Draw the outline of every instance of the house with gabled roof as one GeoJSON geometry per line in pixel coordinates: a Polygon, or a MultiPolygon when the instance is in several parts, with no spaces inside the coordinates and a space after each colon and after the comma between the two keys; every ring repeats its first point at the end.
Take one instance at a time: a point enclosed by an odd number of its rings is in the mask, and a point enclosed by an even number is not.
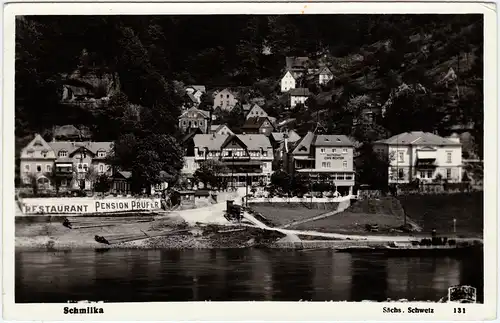
{"type": "Polygon", "coordinates": [[[293,73],[289,70],[287,70],[285,74],[281,79],[281,92],[287,92],[291,89],[294,89],[296,86],[297,81],[293,73]]]}
{"type": "Polygon", "coordinates": [[[108,158],[113,148],[113,142],[93,142],[87,141],[83,142],[61,141],[46,142],[39,134],[36,134],[33,140],[21,151],[20,166],[20,177],[25,185],[30,185],[33,175],[38,183],[42,188],[53,189],[56,185],[63,189],[80,188],[87,189],[91,189],[97,176],[103,174],[110,175],[112,171],[109,163],[108,158]]]}
{"type": "Polygon", "coordinates": [[[274,129],[274,127],[272,121],[268,118],[270,117],[252,117],[247,119],[241,129],[243,133],[250,134],[263,134],[267,136],[269,136],[274,129]]]}
{"type": "Polygon", "coordinates": [[[318,81],[320,85],[324,85],[331,81],[334,77],[334,76],[332,72],[327,66],[325,66],[319,71],[318,76],[318,81]]]}
{"type": "Polygon", "coordinates": [[[389,161],[388,180],[389,184],[407,183],[417,179],[423,182],[431,182],[439,175],[449,182],[460,182],[462,178],[462,145],[458,137],[445,138],[432,133],[419,131],[412,131],[399,134],[384,140],[376,141],[373,145],[374,151],[389,161]]]}
{"type": "Polygon", "coordinates": [[[214,108],[219,107],[224,111],[231,111],[235,106],[238,102],[237,94],[232,92],[227,88],[223,90],[214,94],[214,108]]]}
{"type": "Polygon", "coordinates": [[[296,106],[298,104],[302,104],[304,105],[311,94],[308,88],[295,88],[290,90],[288,94],[290,98],[290,107],[292,108],[296,106]]]}
{"type": "Polygon", "coordinates": [[[189,160],[183,169],[183,173],[187,176],[192,173],[205,161],[211,159],[218,160],[227,167],[228,171],[217,175],[230,186],[244,186],[248,179],[249,185],[268,184],[272,171],[273,150],[269,140],[265,135],[259,134],[241,134],[231,135],[203,134],[194,136],[192,144],[194,148],[192,156],[186,156],[189,160]]]}
{"type": "Polygon", "coordinates": [[[209,124],[211,121],[210,111],[201,110],[195,107],[192,107],[182,114],[179,118],[179,127],[183,132],[187,132],[193,129],[199,128],[203,133],[208,133],[209,128],[209,124]]]}
{"type": "Polygon", "coordinates": [[[248,111],[246,114],[246,119],[248,119],[252,117],[268,117],[268,115],[266,111],[263,108],[256,104],[254,104],[248,111]]]}
{"type": "Polygon", "coordinates": [[[215,125],[211,125],[210,132],[209,132],[210,134],[225,135],[232,135],[235,133],[225,124],[217,124],[215,125]]]}

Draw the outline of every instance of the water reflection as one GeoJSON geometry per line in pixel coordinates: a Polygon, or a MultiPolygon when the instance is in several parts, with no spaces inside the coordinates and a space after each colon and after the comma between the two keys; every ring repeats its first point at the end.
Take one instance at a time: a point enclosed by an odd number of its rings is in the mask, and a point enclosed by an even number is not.
{"type": "Polygon", "coordinates": [[[69,300],[142,301],[191,301],[200,300],[227,301],[231,300],[284,301],[310,300],[315,301],[331,300],[336,301],[346,300],[351,301],[397,299],[405,298],[411,300],[436,300],[445,295],[449,286],[459,284],[468,284],[478,288],[478,300],[482,302],[483,264],[481,254],[475,259],[438,258],[427,257],[389,258],[379,255],[335,253],[330,250],[319,250],[311,252],[251,249],[234,249],[230,250],[112,250],[103,253],[91,251],[53,252],[16,252],[16,302],[65,302],[69,300]]]}

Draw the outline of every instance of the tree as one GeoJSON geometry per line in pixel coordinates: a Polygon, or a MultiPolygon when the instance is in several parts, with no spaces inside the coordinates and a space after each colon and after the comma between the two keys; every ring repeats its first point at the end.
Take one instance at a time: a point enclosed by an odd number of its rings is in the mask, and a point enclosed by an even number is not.
{"type": "Polygon", "coordinates": [[[57,170],[56,167],[52,167],[51,171],[49,172],[44,173],[44,176],[50,181],[51,185],[55,188],[56,193],[58,195],[61,184],[61,177],[57,174],[57,170]]]}
{"type": "Polygon", "coordinates": [[[94,186],[95,182],[98,178],[99,175],[96,169],[96,166],[90,165],[87,169],[85,173],[85,179],[90,182],[91,190],[93,193],[94,191],[94,186]]]}
{"type": "Polygon", "coordinates": [[[369,185],[374,188],[383,190],[387,189],[388,181],[388,174],[389,162],[387,158],[378,154],[373,150],[373,146],[369,143],[364,143],[359,149],[359,156],[356,162],[356,177],[359,183],[369,185]]]}
{"type": "Polygon", "coordinates": [[[33,173],[29,173],[27,176],[29,180],[29,183],[32,189],[34,197],[38,195],[38,185],[37,176],[33,173]]]}
{"type": "Polygon", "coordinates": [[[100,193],[104,193],[109,191],[111,187],[111,184],[109,176],[105,174],[102,174],[97,177],[94,188],[95,191],[100,193]]]}
{"type": "Polygon", "coordinates": [[[289,193],[290,189],[290,179],[291,179],[290,175],[286,172],[282,170],[279,170],[275,172],[271,175],[270,183],[271,181],[271,189],[275,191],[280,191],[284,193],[289,193]]]}
{"type": "Polygon", "coordinates": [[[229,170],[227,166],[222,163],[221,161],[212,159],[207,159],[201,163],[199,168],[195,171],[194,175],[195,181],[203,183],[205,187],[209,186],[214,187],[221,188],[223,183],[222,176],[223,174],[227,174],[229,170]]]}

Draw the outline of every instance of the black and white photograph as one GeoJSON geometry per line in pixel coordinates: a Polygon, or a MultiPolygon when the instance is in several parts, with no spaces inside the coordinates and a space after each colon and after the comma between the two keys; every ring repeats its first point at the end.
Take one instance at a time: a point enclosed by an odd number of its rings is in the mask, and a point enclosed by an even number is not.
{"type": "MultiPolygon", "coordinates": [[[[485,91],[497,91],[485,86],[485,19],[482,13],[308,14],[311,2],[296,6],[297,13],[168,14],[72,14],[16,15],[12,115],[13,167],[2,171],[12,173],[13,209],[3,217],[14,224],[13,297],[14,304],[65,304],[57,314],[102,314],[107,303],[202,302],[318,302],[385,303],[376,310],[390,320],[402,315],[434,314],[433,304],[455,303],[446,314],[459,320],[472,304],[488,303],[485,294],[485,230],[496,236],[496,208],[485,205],[485,191],[496,192],[496,177],[487,188],[485,128],[485,109],[485,91]]],[[[496,244],[487,249],[496,253],[496,244]]]]}

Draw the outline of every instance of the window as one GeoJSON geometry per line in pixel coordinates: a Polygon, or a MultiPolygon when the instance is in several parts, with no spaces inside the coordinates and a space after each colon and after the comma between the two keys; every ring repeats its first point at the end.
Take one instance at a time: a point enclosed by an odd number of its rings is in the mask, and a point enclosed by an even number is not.
{"type": "Polygon", "coordinates": [[[98,153],[98,157],[105,157],[106,156],[106,152],[104,151],[99,151],[98,153]]]}
{"type": "Polygon", "coordinates": [[[446,162],[448,163],[452,163],[452,152],[448,151],[447,154],[447,158],[446,162]]]}
{"type": "Polygon", "coordinates": [[[346,180],[352,180],[352,174],[346,174],[345,177],[346,180]]]}
{"type": "Polygon", "coordinates": [[[220,94],[220,98],[223,98],[223,94],[220,94]]]}
{"type": "Polygon", "coordinates": [[[198,152],[198,157],[203,157],[204,156],[204,152],[201,150],[199,151],[198,152]]]}
{"type": "Polygon", "coordinates": [[[25,177],[24,179],[24,183],[26,184],[30,184],[30,178],[29,177],[25,177]]]}
{"type": "Polygon", "coordinates": [[[399,156],[398,161],[398,162],[402,162],[400,163],[404,162],[404,152],[400,151],[399,153],[398,151],[398,158],[399,156]]]}
{"type": "Polygon", "coordinates": [[[402,169],[398,169],[398,177],[401,179],[405,178],[404,177],[404,170],[402,169]]]}
{"type": "Polygon", "coordinates": [[[99,171],[102,172],[104,171],[104,165],[100,164],[102,165],[99,165],[99,171]]]}
{"type": "Polygon", "coordinates": [[[343,161],[343,168],[346,169],[347,167],[347,161],[343,161]]]}
{"type": "Polygon", "coordinates": [[[37,172],[41,172],[42,170],[42,166],[38,164],[36,166],[37,172]]]}
{"type": "Polygon", "coordinates": [[[45,158],[47,157],[47,151],[42,151],[42,155],[44,159],[45,158]]]}
{"type": "Polygon", "coordinates": [[[28,157],[33,157],[34,151],[32,150],[28,150],[27,153],[28,157]]]}
{"type": "Polygon", "coordinates": [[[67,180],[66,179],[62,179],[61,182],[61,186],[67,186],[67,180]]]}
{"type": "Polygon", "coordinates": [[[83,164],[83,168],[86,172],[88,169],[88,164],[86,163],[83,164]]]}
{"type": "Polygon", "coordinates": [[[28,172],[30,171],[30,166],[31,165],[27,164],[25,166],[25,171],[28,172]]]}
{"type": "Polygon", "coordinates": [[[322,162],[322,168],[327,168],[331,167],[331,166],[330,162],[322,162]]]}
{"type": "Polygon", "coordinates": [[[425,171],[420,171],[420,178],[423,178],[421,179],[425,178],[425,171]]]}
{"type": "Polygon", "coordinates": [[[332,149],[332,153],[336,153],[336,149],[334,149],[336,148],[332,149]]]}
{"type": "Polygon", "coordinates": [[[325,153],[325,149],[323,148],[321,148],[320,151],[321,153],[325,153]]]}
{"type": "Polygon", "coordinates": [[[60,152],[59,150],[58,156],[61,157],[67,157],[67,151],[63,150],[61,150],[60,152]]]}
{"type": "Polygon", "coordinates": [[[262,155],[263,153],[263,157],[267,157],[268,153],[267,151],[263,151],[262,155]]]}
{"type": "Polygon", "coordinates": [[[431,179],[432,177],[433,179],[433,171],[432,170],[428,170],[427,173],[427,177],[431,179]]]}
{"type": "Polygon", "coordinates": [[[83,169],[83,166],[80,162],[78,165],[78,169],[81,170],[83,169]]]}
{"type": "Polygon", "coordinates": [[[46,172],[51,172],[52,170],[51,165],[46,165],[46,172]]]}
{"type": "Polygon", "coordinates": [[[182,126],[186,126],[187,124],[186,120],[183,120],[182,124],[184,125],[182,126]]]}
{"type": "Polygon", "coordinates": [[[448,168],[446,170],[446,177],[447,179],[451,179],[451,170],[452,169],[448,168]]]}
{"type": "Polygon", "coordinates": [[[230,102],[228,101],[227,100],[226,105],[229,106],[230,102]]]}
{"type": "Polygon", "coordinates": [[[342,152],[343,154],[347,154],[348,150],[347,152],[347,148],[343,148],[342,152]]]}
{"type": "Polygon", "coordinates": [[[230,96],[228,95],[230,94],[227,94],[227,98],[228,100],[230,96]]]}

